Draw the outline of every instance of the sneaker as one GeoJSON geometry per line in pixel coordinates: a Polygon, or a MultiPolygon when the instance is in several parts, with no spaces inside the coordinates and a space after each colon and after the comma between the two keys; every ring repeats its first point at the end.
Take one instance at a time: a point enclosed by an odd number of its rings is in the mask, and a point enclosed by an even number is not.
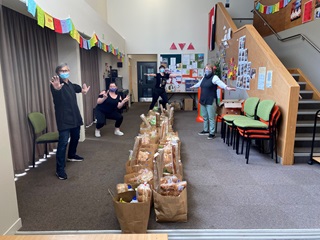
{"type": "Polygon", "coordinates": [[[84,160],[84,158],[80,156],[76,155],[73,157],[68,157],[67,160],[69,162],[79,162],[84,160]]]}
{"type": "Polygon", "coordinates": [[[201,135],[209,135],[209,132],[207,131],[202,131],[197,134],[201,135]]]}
{"type": "Polygon", "coordinates": [[[210,140],[216,137],[215,136],[214,134],[209,134],[207,138],[208,139],[210,140]]]}
{"type": "Polygon", "coordinates": [[[125,134],[119,130],[115,130],[114,133],[116,135],[121,136],[125,134]]]}
{"type": "Polygon", "coordinates": [[[58,178],[58,179],[62,180],[66,180],[67,178],[67,174],[65,173],[61,175],[60,176],[57,172],[56,175],[58,178]]]}
{"type": "Polygon", "coordinates": [[[99,129],[95,129],[95,137],[99,138],[100,136],[101,138],[100,130],[99,129]]]}

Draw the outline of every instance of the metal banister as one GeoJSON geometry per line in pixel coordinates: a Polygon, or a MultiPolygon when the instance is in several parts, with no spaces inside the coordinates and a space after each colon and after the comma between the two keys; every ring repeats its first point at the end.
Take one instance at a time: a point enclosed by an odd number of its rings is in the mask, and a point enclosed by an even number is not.
{"type": "Polygon", "coordinates": [[[303,34],[296,34],[285,38],[281,38],[279,34],[276,32],[275,31],[270,25],[259,12],[255,9],[253,9],[252,12],[257,14],[264,23],[272,32],[277,38],[279,41],[284,42],[294,39],[299,38],[301,37],[303,41],[304,40],[307,41],[314,49],[320,53],[320,48],[314,43],[306,36],[303,34]]]}

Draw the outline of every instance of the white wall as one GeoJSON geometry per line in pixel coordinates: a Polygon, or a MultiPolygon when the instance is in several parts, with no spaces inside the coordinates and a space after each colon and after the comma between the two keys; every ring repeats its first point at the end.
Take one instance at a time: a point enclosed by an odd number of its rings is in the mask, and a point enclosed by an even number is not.
{"type": "Polygon", "coordinates": [[[107,21],[107,5],[106,0],[85,0],[99,15],[106,23],[107,21]]]}
{"type": "MultiPolygon", "coordinates": [[[[186,43],[186,45],[193,44],[195,48],[195,51],[184,50],[183,52],[189,53],[207,53],[207,48],[208,14],[210,10],[218,1],[210,0],[163,0],[159,1],[145,0],[127,1],[129,0],[107,0],[107,7],[108,23],[121,35],[126,39],[127,45],[127,54],[134,54],[181,53],[181,50],[170,50],[171,43],[186,43]]],[[[232,17],[252,17],[253,0],[231,0],[229,11],[232,17]]]]}
{"type": "MultiPolygon", "coordinates": [[[[278,57],[287,68],[300,68],[305,74],[312,82],[319,91],[320,89],[319,65],[320,59],[320,54],[305,41],[300,38],[300,39],[291,40],[287,42],[278,41],[274,35],[265,38],[265,40],[269,45],[278,57]]],[[[314,43],[320,48],[320,33],[319,28],[320,20],[316,20],[287,30],[279,33],[282,38],[288,37],[300,33],[305,35],[314,43]]]]}
{"type": "MultiPolygon", "coordinates": [[[[94,32],[95,32],[101,41],[107,44],[112,43],[114,47],[119,48],[120,52],[124,53],[125,49],[125,40],[111,27],[104,20],[101,16],[100,17],[101,12],[97,13],[85,0],[67,0],[69,1],[61,0],[50,1],[44,0],[36,0],[37,5],[38,5],[46,12],[54,17],[60,19],[64,19],[70,17],[74,23],[75,27],[78,31],[83,33],[90,37],[92,36],[94,32]]],[[[100,4],[97,3],[92,7],[97,8],[102,4],[102,0],[99,1],[100,4]]],[[[94,3],[96,1],[90,1],[90,3],[94,3]]]]}
{"type": "Polygon", "coordinates": [[[0,144],[1,159],[0,164],[0,177],[1,175],[0,187],[0,235],[10,234],[14,234],[21,226],[21,219],[19,218],[17,201],[12,161],[11,148],[8,129],[7,114],[5,105],[3,83],[1,68],[1,62],[0,64],[0,123],[1,121],[0,130],[1,133],[0,144]]]}

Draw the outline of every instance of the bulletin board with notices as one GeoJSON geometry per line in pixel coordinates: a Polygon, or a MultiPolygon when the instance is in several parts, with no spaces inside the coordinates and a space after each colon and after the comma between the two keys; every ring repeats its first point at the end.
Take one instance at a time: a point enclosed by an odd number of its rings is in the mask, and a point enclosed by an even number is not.
{"type": "Polygon", "coordinates": [[[181,75],[174,78],[168,79],[166,87],[166,92],[195,92],[198,90],[189,88],[197,83],[204,75],[204,53],[195,53],[193,54],[160,54],[160,65],[164,65],[166,68],[166,72],[174,74],[181,75]]]}

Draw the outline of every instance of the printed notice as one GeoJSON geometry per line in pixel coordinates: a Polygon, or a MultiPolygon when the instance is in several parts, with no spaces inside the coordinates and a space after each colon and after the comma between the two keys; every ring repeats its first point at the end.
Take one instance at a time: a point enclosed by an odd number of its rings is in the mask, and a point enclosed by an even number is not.
{"type": "Polygon", "coordinates": [[[258,89],[260,90],[264,90],[265,83],[266,73],[266,67],[259,67],[258,80],[258,89]]]}
{"type": "Polygon", "coordinates": [[[266,86],[268,88],[272,88],[272,76],[273,72],[274,71],[271,70],[267,71],[266,86]]]}

